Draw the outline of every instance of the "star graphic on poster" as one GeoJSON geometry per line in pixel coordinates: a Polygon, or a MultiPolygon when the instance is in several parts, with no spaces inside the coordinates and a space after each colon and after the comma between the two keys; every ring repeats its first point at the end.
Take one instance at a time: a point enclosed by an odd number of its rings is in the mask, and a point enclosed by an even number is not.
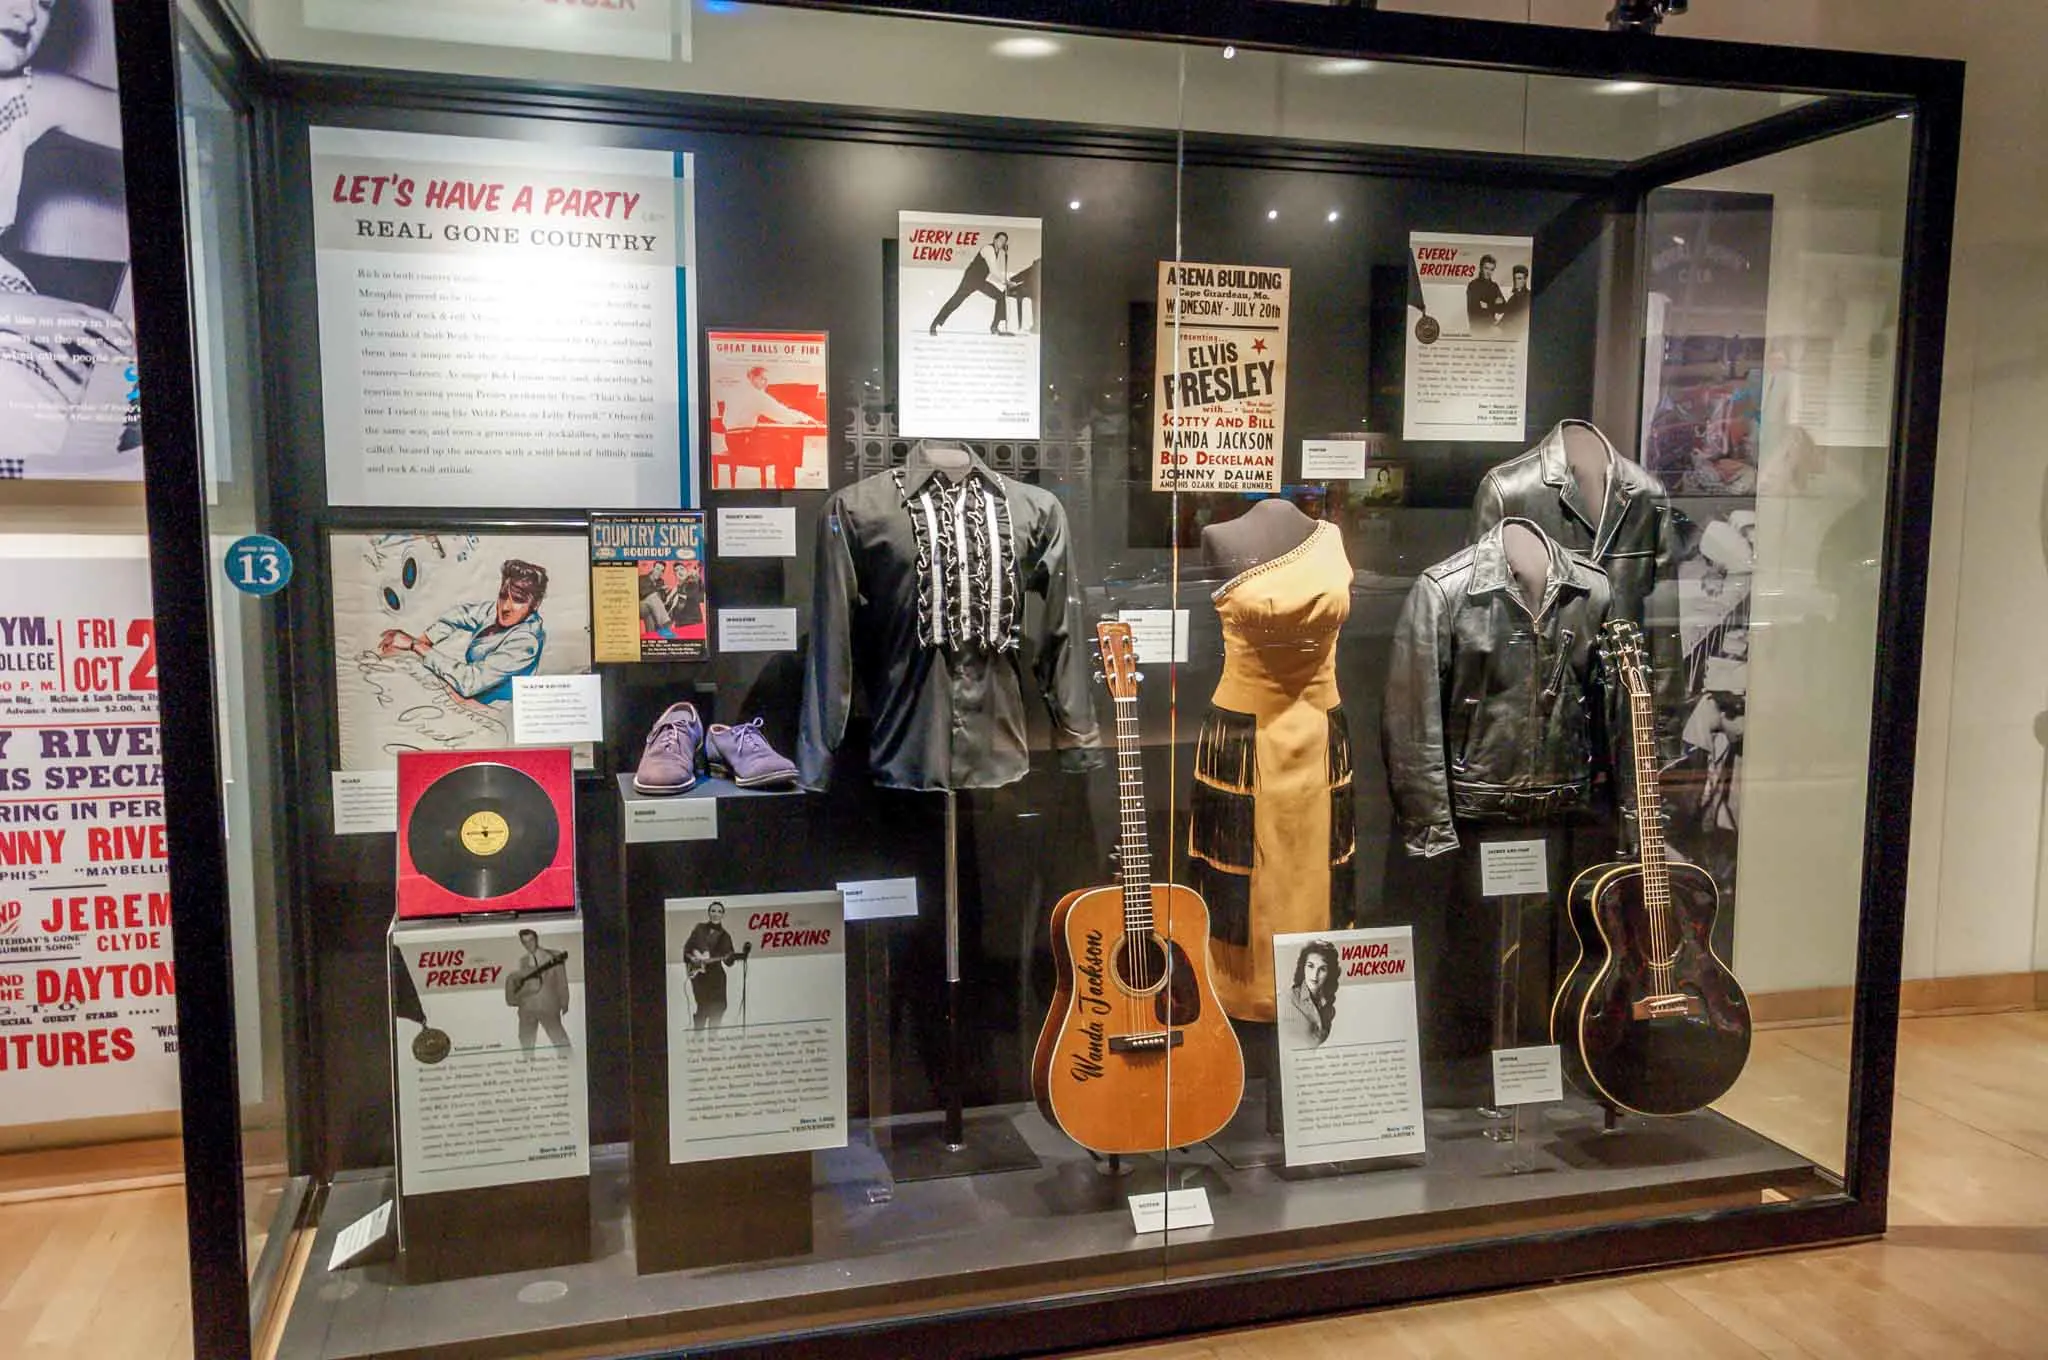
{"type": "Polygon", "coordinates": [[[1263,353],[1266,348],[1266,343],[1262,337],[1254,340],[1253,349],[1255,353],[1263,353]]]}

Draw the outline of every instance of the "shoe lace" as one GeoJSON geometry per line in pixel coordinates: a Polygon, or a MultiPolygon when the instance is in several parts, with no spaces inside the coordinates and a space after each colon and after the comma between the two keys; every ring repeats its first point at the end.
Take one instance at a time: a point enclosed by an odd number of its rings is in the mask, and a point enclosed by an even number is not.
{"type": "Polygon", "coordinates": [[[650,746],[651,751],[673,754],[682,754],[684,750],[684,736],[683,723],[673,722],[659,726],[653,734],[650,746]]]}
{"type": "Polygon", "coordinates": [[[748,722],[732,725],[730,731],[737,750],[750,754],[773,753],[762,732],[764,718],[757,718],[748,722]]]}

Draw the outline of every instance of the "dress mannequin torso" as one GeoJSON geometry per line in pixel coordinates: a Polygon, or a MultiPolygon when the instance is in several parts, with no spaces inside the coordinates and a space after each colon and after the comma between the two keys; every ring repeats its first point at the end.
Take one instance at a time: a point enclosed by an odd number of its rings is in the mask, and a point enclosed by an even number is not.
{"type": "Polygon", "coordinates": [[[1274,559],[1300,546],[1314,531],[1319,522],[1279,496],[1258,501],[1243,515],[1229,522],[1207,526],[1202,533],[1202,545],[1205,558],[1233,577],[1255,566],[1274,559]]]}
{"type": "Polygon", "coordinates": [[[1548,546],[1541,536],[1522,523],[1510,522],[1502,527],[1502,545],[1510,567],[1516,577],[1523,600],[1532,615],[1539,610],[1548,583],[1550,556],[1548,546]]]}

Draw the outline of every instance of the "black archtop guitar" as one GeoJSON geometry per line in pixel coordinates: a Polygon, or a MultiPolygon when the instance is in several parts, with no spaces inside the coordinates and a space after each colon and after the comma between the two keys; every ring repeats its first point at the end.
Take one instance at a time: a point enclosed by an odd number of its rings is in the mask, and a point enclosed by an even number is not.
{"type": "Polygon", "coordinates": [[[1560,1045],[1565,1073],[1586,1095],[1617,1111],[1658,1116],[1682,1115],[1699,1110],[1726,1093],[1744,1069],[1752,1038],[1751,1016],[1744,990],[1710,943],[1720,902],[1714,878],[1697,866],[1667,859],[1650,683],[1640,634],[1633,624],[1617,620],[1606,625],[1599,642],[1610,683],[1621,685],[1629,702],[1640,841],[1638,859],[1597,865],[1577,876],[1568,895],[1569,918],[1579,943],[1579,958],[1553,1001],[1552,1041],[1560,1045]]]}

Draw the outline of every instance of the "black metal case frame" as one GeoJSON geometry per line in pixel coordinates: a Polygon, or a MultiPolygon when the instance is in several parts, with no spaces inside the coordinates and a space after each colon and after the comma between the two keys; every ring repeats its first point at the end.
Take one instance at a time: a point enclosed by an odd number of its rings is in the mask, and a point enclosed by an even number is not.
{"type": "MultiPolygon", "coordinates": [[[[1874,1236],[1885,1228],[1914,751],[1963,78],[1961,63],[1235,0],[1137,8],[1108,0],[812,0],[809,7],[1310,54],[1481,67],[1532,74],[1794,91],[1821,97],[1788,113],[1625,164],[1523,165],[1524,172],[1603,191],[1617,213],[1638,215],[1650,189],[1905,113],[1914,119],[1864,829],[1846,1178],[1841,1195],[1676,1220],[1651,1220],[1227,1275],[906,1318],[713,1347],[794,1357],[935,1353],[981,1355],[1074,1348],[1734,1254],[1874,1236]]],[[[176,935],[190,1265],[196,1354],[211,1359],[252,1353],[225,847],[222,842],[209,599],[211,584],[180,149],[179,10],[193,10],[218,37],[223,75],[253,106],[259,141],[276,136],[275,102],[299,81],[377,91],[404,85],[412,99],[480,113],[562,112],[596,123],[670,118],[688,101],[696,119],[752,123],[761,110],[658,95],[473,80],[279,71],[258,54],[238,17],[218,0],[147,0],[115,6],[128,200],[150,208],[133,233],[153,587],[160,625],[161,707],[176,935]]],[[[1455,176],[1466,156],[1395,150],[1355,158],[1455,176]]],[[[866,133],[876,137],[945,138],[938,121],[878,114],[866,133]]],[[[296,1060],[294,1127],[320,1099],[317,1057],[296,1060]]],[[[318,1165],[320,1152],[295,1135],[294,1165],[318,1165]]]]}

